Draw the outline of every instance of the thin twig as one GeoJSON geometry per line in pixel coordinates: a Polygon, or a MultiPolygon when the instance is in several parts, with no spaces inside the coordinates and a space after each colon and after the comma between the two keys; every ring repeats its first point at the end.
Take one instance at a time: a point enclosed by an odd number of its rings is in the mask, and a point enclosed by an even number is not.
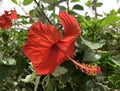
{"type": "MultiPolygon", "coordinates": [[[[45,2],[53,6],[56,6],[65,1],[67,0],[60,0],[58,1],[53,3],[49,1],[45,2]]],[[[69,1],[70,0],[68,0],[68,1],[69,1]]]]}
{"type": "Polygon", "coordinates": [[[33,1],[38,5],[36,6],[40,6],[38,2],[35,0],[33,1]]]}
{"type": "Polygon", "coordinates": [[[98,15],[97,10],[97,9],[94,5],[99,1],[97,0],[93,0],[92,5],[93,3],[92,9],[94,12],[96,19],[98,15]]]}
{"type": "MultiPolygon", "coordinates": [[[[46,19],[49,23],[50,24],[52,24],[48,17],[46,15],[43,10],[41,10],[43,14],[44,14],[46,19]]],[[[40,4],[35,0],[33,1],[38,5],[36,6],[40,7],[40,4]]]]}
{"type": "Polygon", "coordinates": [[[39,84],[40,77],[37,77],[35,81],[35,86],[34,91],[37,91],[39,84]]]}
{"type": "Polygon", "coordinates": [[[29,15],[28,14],[24,9],[20,0],[19,1],[19,5],[18,5],[23,11],[28,17],[29,15]]]}
{"type": "Polygon", "coordinates": [[[69,0],[66,0],[67,4],[67,10],[69,14],[69,0]]]}

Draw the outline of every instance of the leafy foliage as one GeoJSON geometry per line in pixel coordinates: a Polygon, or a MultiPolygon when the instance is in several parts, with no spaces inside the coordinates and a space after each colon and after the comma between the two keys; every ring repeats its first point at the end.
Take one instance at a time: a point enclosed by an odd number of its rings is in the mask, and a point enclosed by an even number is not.
{"type": "Polygon", "coordinates": [[[16,0],[12,0],[12,2],[15,2],[13,3],[18,4],[18,1],[16,0]]]}
{"type": "MultiPolygon", "coordinates": [[[[103,18],[103,16],[97,13],[96,17],[92,17],[86,13],[85,15],[82,15],[77,12],[80,11],[84,10],[84,6],[83,6],[79,4],[80,0],[72,0],[68,3],[64,2],[67,0],[60,0],[59,2],[56,0],[42,0],[38,3],[37,0],[23,0],[23,2],[21,2],[24,6],[28,5],[32,3],[35,3],[35,9],[30,10],[32,11],[27,12],[27,15],[19,15],[19,19],[15,21],[14,19],[13,24],[11,28],[7,30],[0,29],[0,87],[0,91],[15,91],[13,90],[20,91],[119,91],[120,89],[120,33],[120,22],[119,9],[118,11],[112,10],[107,14],[105,14],[103,18]],[[67,60],[59,66],[53,74],[49,75],[36,75],[33,67],[30,61],[23,55],[22,50],[22,45],[26,42],[29,29],[30,26],[36,21],[40,21],[44,23],[50,24],[54,24],[59,30],[63,29],[58,19],[58,14],[56,14],[56,8],[67,11],[71,14],[76,17],[80,26],[83,31],[82,37],[78,37],[76,42],[75,49],[75,53],[74,58],[80,62],[89,64],[93,65],[97,65],[101,66],[102,74],[98,74],[94,76],[90,76],[83,73],[80,69],[76,67],[68,60],[67,60]],[[72,9],[68,8],[70,7],[69,3],[75,3],[75,4],[72,9]],[[66,3],[66,6],[61,3],[66,3]],[[27,16],[30,14],[31,17],[27,16]]],[[[102,6],[102,3],[100,2],[93,3],[94,0],[89,0],[86,2],[86,6],[92,9],[93,9],[93,11],[102,6]]],[[[12,2],[18,5],[18,0],[12,0],[12,2]]]]}
{"type": "Polygon", "coordinates": [[[81,5],[77,5],[77,4],[73,6],[73,9],[79,10],[83,10],[84,9],[81,5]]]}
{"type": "Polygon", "coordinates": [[[32,0],[24,0],[23,3],[23,5],[28,5],[32,3],[34,1],[32,0]]]}

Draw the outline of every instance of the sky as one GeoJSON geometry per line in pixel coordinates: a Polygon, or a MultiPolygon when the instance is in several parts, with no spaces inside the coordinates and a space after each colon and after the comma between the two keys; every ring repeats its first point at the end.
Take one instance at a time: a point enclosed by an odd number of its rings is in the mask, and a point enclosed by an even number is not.
{"type": "MultiPolygon", "coordinates": [[[[119,1],[117,4],[117,0],[98,0],[99,2],[103,2],[103,3],[102,7],[101,7],[97,9],[100,14],[106,13],[110,13],[108,12],[113,9],[118,10],[119,7],[120,9],[120,0],[119,1]]],[[[1,14],[5,11],[3,10],[7,10],[16,9],[17,13],[20,14],[25,14],[23,10],[18,6],[11,2],[13,1],[10,0],[2,0],[2,3],[0,3],[0,14],[1,14]]],[[[22,7],[26,10],[24,11],[28,11],[32,9],[32,7],[33,9],[35,5],[33,3],[27,6],[24,6],[22,7]]],[[[92,15],[92,11],[87,7],[84,7],[84,11],[81,11],[81,13],[85,13],[87,10],[89,14],[92,15]]],[[[84,5],[87,0],[79,0],[82,1],[78,4],[84,5]]]]}
{"type": "Polygon", "coordinates": [[[118,10],[119,7],[120,9],[120,0],[119,1],[117,4],[117,0],[100,0],[98,1],[103,2],[103,5],[100,9],[99,7],[99,11],[105,12],[104,11],[108,13],[109,11],[113,9],[118,10]]]}

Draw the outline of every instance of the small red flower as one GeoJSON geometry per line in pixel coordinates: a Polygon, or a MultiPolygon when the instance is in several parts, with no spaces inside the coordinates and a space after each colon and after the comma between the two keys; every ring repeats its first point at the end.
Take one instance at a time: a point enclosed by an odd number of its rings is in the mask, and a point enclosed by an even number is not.
{"type": "Polygon", "coordinates": [[[11,19],[16,19],[14,20],[18,19],[18,16],[15,10],[10,10],[12,11],[4,11],[6,16],[7,16],[11,19]]]}
{"type": "Polygon", "coordinates": [[[5,30],[11,27],[12,26],[12,22],[10,18],[5,15],[1,15],[3,16],[0,16],[0,27],[5,30]]]}
{"type": "Polygon", "coordinates": [[[18,19],[18,16],[15,10],[10,10],[12,11],[5,11],[3,15],[0,16],[0,27],[5,30],[6,30],[12,26],[12,19],[16,19],[14,20],[18,19]]]}

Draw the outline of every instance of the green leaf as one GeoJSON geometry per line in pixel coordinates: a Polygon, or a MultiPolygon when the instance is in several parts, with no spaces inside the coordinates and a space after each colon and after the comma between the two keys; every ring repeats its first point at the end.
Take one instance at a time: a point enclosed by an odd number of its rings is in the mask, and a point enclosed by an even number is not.
{"type": "Polygon", "coordinates": [[[81,82],[82,82],[81,77],[82,75],[79,70],[75,70],[71,75],[70,80],[72,84],[77,84],[81,82]]]}
{"type": "Polygon", "coordinates": [[[92,0],[88,0],[86,3],[86,6],[90,7],[92,4],[92,0]]]}
{"type": "Polygon", "coordinates": [[[71,0],[71,2],[79,2],[81,0],[71,0]]]}
{"type": "Polygon", "coordinates": [[[45,9],[42,7],[36,7],[34,11],[34,14],[36,18],[39,18],[35,20],[39,21],[38,20],[44,23],[47,23],[46,17],[43,10],[45,9]]]}
{"type": "Polygon", "coordinates": [[[112,56],[114,57],[110,58],[109,59],[117,65],[120,66],[120,57],[112,56]]]}
{"type": "Polygon", "coordinates": [[[100,56],[88,50],[85,50],[83,58],[83,61],[95,61],[99,58],[100,58],[100,56]],[[98,58],[96,57],[97,55],[98,57],[98,58]]]}
{"type": "Polygon", "coordinates": [[[117,12],[113,10],[112,10],[109,15],[101,20],[100,21],[99,23],[98,21],[98,25],[102,28],[109,25],[114,23],[118,21],[119,19],[120,21],[120,16],[117,16],[117,12]]]}
{"type": "Polygon", "coordinates": [[[55,71],[52,75],[56,77],[61,76],[59,75],[65,74],[68,70],[66,68],[62,67],[58,66],[60,67],[57,67],[55,71]]]}
{"type": "Polygon", "coordinates": [[[24,24],[28,24],[28,20],[27,22],[26,19],[22,19],[21,23],[24,24]]]}
{"type": "Polygon", "coordinates": [[[42,82],[44,91],[55,91],[56,82],[54,78],[55,77],[50,76],[52,75],[47,75],[45,79],[44,77],[44,80],[42,82]],[[44,85],[44,83],[45,83],[45,84],[44,85]]]}
{"type": "Polygon", "coordinates": [[[109,88],[107,86],[99,82],[96,82],[95,79],[93,80],[89,80],[86,84],[86,90],[84,91],[110,91],[106,88],[109,88]]]}
{"type": "Polygon", "coordinates": [[[72,62],[68,61],[65,61],[61,66],[65,68],[66,70],[67,68],[67,72],[61,75],[59,79],[60,82],[66,84],[64,83],[68,82],[68,80],[69,80],[72,73],[76,70],[75,66],[72,62]]]}
{"type": "Polygon", "coordinates": [[[34,1],[32,0],[24,0],[23,3],[23,5],[28,5],[32,3],[34,1]]]}
{"type": "Polygon", "coordinates": [[[5,31],[3,31],[2,34],[2,38],[4,42],[7,42],[9,38],[9,34],[5,31]]]}
{"type": "Polygon", "coordinates": [[[61,6],[60,9],[61,10],[66,10],[66,7],[65,6],[61,6]]]}
{"type": "Polygon", "coordinates": [[[12,0],[12,2],[18,5],[18,1],[16,0],[12,0]]]}
{"type": "Polygon", "coordinates": [[[81,29],[85,29],[89,27],[83,22],[80,23],[81,29]]]}
{"type": "Polygon", "coordinates": [[[77,4],[73,6],[73,9],[80,10],[84,10],[83,6],[77,4]]]}
{"type": "MultiPolygon", "coordinates": [[[[83,28],[82,25],[85,26],[86,28],[91,27],[93,25],[89,22],[90,21],[83,16],[82,15],[80,15],[77,17],[77,20],[80,22],[81,27],[83,28]],[[82,24],[82,23],[84,23],[82,24]],[[84,24],[84,25],[83,24],[84,24]]],[[[87,30],[85,29],[85,30],[87,30]]]]}
{"type": "MultiPolygon", "coordinates": [[[[114,68],[118,67],[117,66],[113,61],[109,60],[110,61],[105,62],[114,68]]],[[[110,58],[109,57],[109,59],[110,59],[110,58]]]]}
{"type": "Polygon", "coordinates": [[[82,37],[81,38],[82,40],[85,45],[89,47],[89,48],[95,50],[93,49],[98,49],[103,47],[104,44],[105,46],[105,41],[93,42],[86,40],[82,37]]]}
{"type": "Polygon", "coordinates": [[[95,7],[100,7],[104,4],[101,2],[97,2],[99,3],[95,3],[94,6],[95,7]]]}
{"type": "Polygon", "coordinates": [[[47,2],[53,3],[56,2],[58,2],[58,0],[48,0],[50,1],[46,0],[44,0],[42,1],[46,3],[47,2]]]}
{"type": "Polygon", "coordinates": [[[45,91],[54,91],[55,89],[55,83],[56,85],[55,80],[54,78],[50,78],[48,85],[45,91]]]}
{"type": "Polygon", "coordinates": [[[110,57],[113,55],[111,54],[115,54],[113,53],[115,52],[107,51],[103,53],[102,52],[100,60],[103,62],[109,64],[111,66],[113,67],[111,68],[115,68],[119,66],[114,62],[112,58],[114,57],[110,57]],[[105,61],[105,60],[106,60],[107,61],[105,61]],[[104,60],[104,61],[103,61],[103,60],[104,60]]]}
{"type": "Polygon", "coordinates": [[[27,83],[33,82],[38,76],[33,72],[32,74],[26,76],[25,79],[20,79],[22,82],[27,83]]]}
{"type": "Polygon", "coordinates": [[[34,9],[33,9],[29,11],[29,15],[31,15],[32,16],[34,12],[34,9]]]}
{"type": "MultiPolygon", "coordinates": [[[[28,63],[27,63],[26,59],[27,60],[23,55],[17,55],[15,59],[16,61],[17,59],[16,64],[16,68],[20,74],[21,73],[22,73],[25,68],[26,68],[28,63]]],[[[22,36],[23,36],[23,35],[22,34],[22,36]]]]}
{"type": "Polygon", "coordinates": [[[13,66],[3,65],[5,64],[0,64],[0,83],[7,77],[9,76],[13,69],[13,66]]]}
{"type": "Polygon", "coordinates": [[[109,81],[117,88],[120,88],[120,75],[116,74],[112,74],[112,75],[108,77],[109,81]]]}
{"type": "Polygon", "coordinates": [[[49,10],[54,10],[55,7],[50,5],[48,7],[49,10]]]}
{"type": "Polygon", "coordinates": [[[103,61],[103,59],[111,57],[111,55],[114,53],[110,51],[108,51],[106,52],[101,54],[101,58],[103,61]]]}

